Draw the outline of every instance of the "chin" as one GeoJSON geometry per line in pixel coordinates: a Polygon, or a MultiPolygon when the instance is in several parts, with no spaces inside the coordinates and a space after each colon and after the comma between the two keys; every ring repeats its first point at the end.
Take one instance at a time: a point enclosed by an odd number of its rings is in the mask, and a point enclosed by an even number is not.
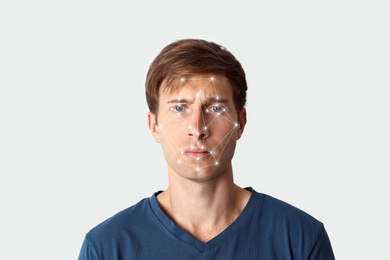
{"type": "Polygon", "coordinates": [[[197,169],[196,167],[187,166],[183,166],[176,168],[177,167],[172,168],[175,173],[179,176],[183,178],[197,183],[201,183],[206,182],[219,177],[223,174],[223,171],[221,165],[216,166],[212,165],[207,167],[197,169]]]}

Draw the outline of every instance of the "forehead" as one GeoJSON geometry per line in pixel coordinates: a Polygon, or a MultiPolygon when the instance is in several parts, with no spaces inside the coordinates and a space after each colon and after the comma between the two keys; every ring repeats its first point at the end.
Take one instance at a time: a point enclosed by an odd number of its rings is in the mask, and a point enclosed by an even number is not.
{"type": "Polygon", "coordinates": [[[184,95],[188,97],[194,97],[198,95],[207,96],[207,97],[218,96],[224,97],[226,99],[233,100],[233,89],[230,82],[226,77],[219,75],[207,75],[202,74],[198,75],[193,75],[188,77],[184,77],[177,79],[173,81],[169,85],[163,84],[160,90],[160,99],[164,99],[169,98],[173,96],[184,95]]]}

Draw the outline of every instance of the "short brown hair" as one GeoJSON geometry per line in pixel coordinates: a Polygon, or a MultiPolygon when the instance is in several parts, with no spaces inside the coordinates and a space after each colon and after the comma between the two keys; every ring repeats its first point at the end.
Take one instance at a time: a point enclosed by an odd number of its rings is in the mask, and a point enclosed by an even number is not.
{"type": "Polygon", "coordinates": [[[147,75],[145,84],[146,90],[146,98],[150,111],[157,114],[158,110],[158,104],[160,88],[163,83],[168,86],[174,81],[182,77],[195,74],[208,74],[212,73],[224,76],[229,80],[233,87],[233,96],[237,114],[245,106],[247,85],[244,71],[240,63],[232,54],[219,44],[199,39],[186,39],[176,41],[166,46],[154,60],[150,66],[147,75]]]}

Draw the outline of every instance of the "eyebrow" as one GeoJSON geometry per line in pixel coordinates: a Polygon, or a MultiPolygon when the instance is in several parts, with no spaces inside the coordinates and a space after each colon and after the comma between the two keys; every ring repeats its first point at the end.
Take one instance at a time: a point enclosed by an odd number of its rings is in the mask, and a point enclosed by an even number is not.
{"type": "Polygon", "coordinates": [[[229,103],[229,100],[228,99],[218,98],[218,99],[214,97],[210,98],[207,98],[204,103],[229,103]]]}
{"type": "MultiPolygon", "coordinates": [[[[211,97],[213,98],[208,98],[205,100],[204,101],[205,104],[214,103],[229,103],[229,100],[227,99],[219,98],[211,97]]],[[[186,99],[174,99],[169,101],[168,100],[167,104],[176,103],[189,103],[193,102],[186,99]]]]}
{"type": "Polygon", "coordinates": [[[171,100],[167,102],[168,104],[171,103],[189,103],[189,101],[185,99],[175,99],[171,100]]]}

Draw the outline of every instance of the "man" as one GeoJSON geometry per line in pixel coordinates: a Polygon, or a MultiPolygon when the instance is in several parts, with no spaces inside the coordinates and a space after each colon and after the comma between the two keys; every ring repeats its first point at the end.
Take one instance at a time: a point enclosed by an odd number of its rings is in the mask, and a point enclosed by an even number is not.
{"type": "Polygon", "coordinates": [[[296,208],[283,202],[249,188],[243,189],[234,184],[233,179],[232,159],[237,141],[243,133],[247,118],[245,106],[247,88],[245,74],[240,64],[231,53],[219,45],[202,40],[179,40],[165,47],[150,66],[146,81],[146,95],[149,108],[148,119],[149,128],[156,142],[161,144],[168,167],[169,186],[165,191],[161,191],[112,217],[91,230],[86,236],[79,259],[279,259],[334,259],[329,239],[322,223],[296,208]]]}

